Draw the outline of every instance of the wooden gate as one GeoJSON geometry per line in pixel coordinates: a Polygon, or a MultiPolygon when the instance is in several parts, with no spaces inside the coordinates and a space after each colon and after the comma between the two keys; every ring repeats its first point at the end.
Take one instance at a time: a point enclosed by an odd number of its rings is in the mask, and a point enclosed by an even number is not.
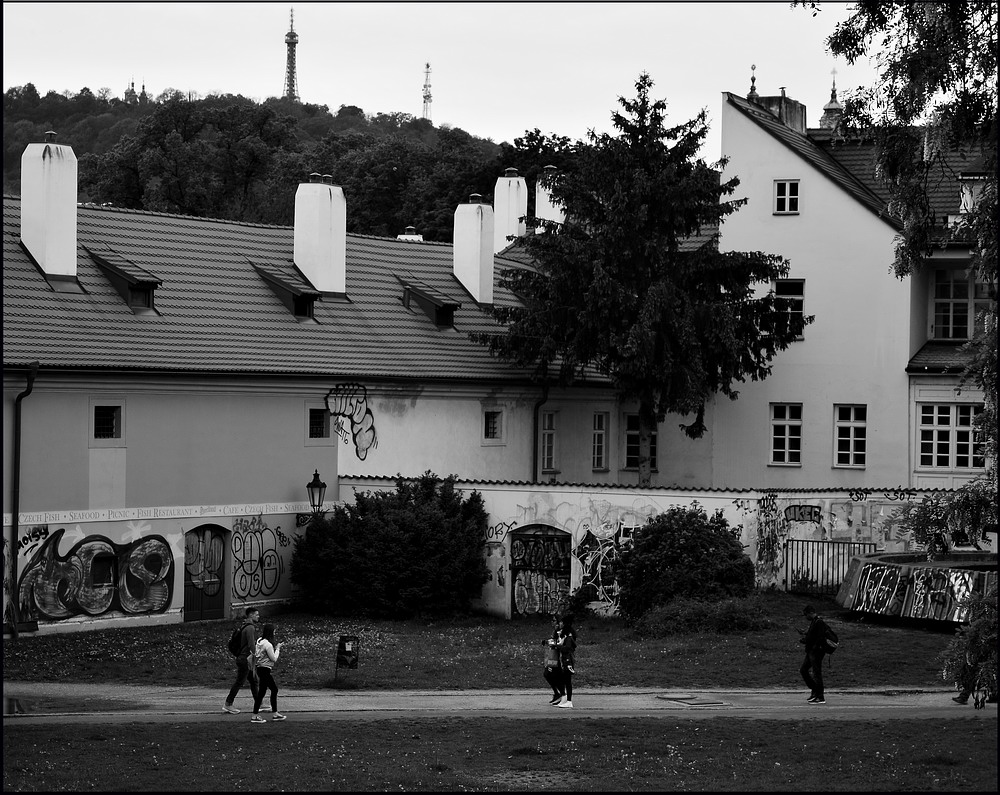
{"type": "Polygon", "coordinates": [[[847,573],[851,558],[856,555],[873,554],[876,550],[876,544],[868,542],[819,541],[790,539],[785,542],[785,590],[793,593],[827,595],[836,595],[847,573]]]}
{"type": "Polygon", "coordinates": [[[203,525],[185,533],[184,621],[220,619],[225,617],[224,567],[225,561],[225,530],[217,525],[203,525]]]}

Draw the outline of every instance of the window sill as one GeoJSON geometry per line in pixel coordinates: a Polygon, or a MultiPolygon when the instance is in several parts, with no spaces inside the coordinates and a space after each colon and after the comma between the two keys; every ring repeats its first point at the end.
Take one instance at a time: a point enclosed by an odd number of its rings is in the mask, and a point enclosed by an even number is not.
{"type": "Polygon", "coordinates": [[[785,211],[783,212],[779,211],[775,211],[771,214],[774,216],[796,216],[800,215],[800,211],[785,211]]]}
{"type": "Polygon", "coordinates": [[[782,468],[801,468],[802,465],[801,462],[795,463],[769,462],[767,466],[771,467],[782,468]]]}

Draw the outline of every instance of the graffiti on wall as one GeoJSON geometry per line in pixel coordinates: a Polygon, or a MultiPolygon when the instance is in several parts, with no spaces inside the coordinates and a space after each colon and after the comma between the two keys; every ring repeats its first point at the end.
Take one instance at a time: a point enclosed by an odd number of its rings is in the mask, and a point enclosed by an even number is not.
{"type": "Polygon", "coordinates": [[[262,515],[247,517],[240,517],[234,520],[231,542],[233,561],[233,594],[237,599],[244,600],[251,597],[271,596],[277,589],[284,571],[284,561],[277,548],[290,546],[291,539],[278,527],[271,529],[264,520],[262,515]]]}
{"type": "Polygon", "coordinates": [[[966,568],[949,568],[942,566],[929,566],[922,562],[916,565],[879,561],[861,562],[858,572],[850,572],[840,593],[853,599],[845,600],[838,593],[838,602],[856,611],[888,616],[960,622],[964,620],[966,611],[961,601],[974,593],[984,593],[996,582],[997,572],[966,568]]]}
{"type": "Polygon", "coordinates": [[[3,616],[4,624],[8,626],[14,623],[11,595],[11,569],[10,565],[11,559],[9,552],[9,541],[5,533],[3,540],[3,555],[2,559],[3,571],[3,616]]]}
{"type": "MultiPolygon", "coordinates": [[[[126,544],[117,544],[102,536],[87,536],[62,555],[58,550],[66,528],[37,534],[44,539],[25,565],[18,584],[18,601],[22,620],[52,619],[61,620],[80,615],[95,616],[115,611],[131,614],[145,614],[165,611],[170,604],[174,569],[173,555],[165,539],[156,535],[142,535],[142,528],[129,526],[138,539],[126,544]]],[[[33,538],[36,528],[32,528],[29,533],[33,538]]]]}
{"type": "Polygon", "coordinates": [[[370,448],[377,447],[377,439],[373,415],[368,405],[367,393],[364,386],[354,383],[349,383],[332,387],[325,397],[327,409],[331,415],[346,418],[350,424],[356,452],[360,460],[364,460],[370,448]]]}
{"type": "Polygon", "coordinates": [[[558,612],[569,594],[570,566],[570,538],[568,534],[560,532],[539,534],[515,533],[512,538],[510,567],[513,589],[513,611],[515,615],[550,614],[558,612]]]}
{"type": "Polygon", "coordinates": [[[605,613],[617,610],[619,602],[620,585],[616,575],[615,565],[623,549],[632,544],[632,537],[639,526],[633,525],[625,525],[620,522],[613,526],[603,524],[595,528],[587,527],[585,536],[573,550],[573,555],[581,563],[581,587],[590,588],[595,596],[595,601],[600,602],[605,613]]]}
{"type": "Polygon", "coordinates": [[[185,549],[185,586],[189,585],[200,590],[207,596],[215,596],[222,587],[225,548],[224,538],[218,528],[211,526],[204,526],[187,532],[184,537],[185,549]]]}

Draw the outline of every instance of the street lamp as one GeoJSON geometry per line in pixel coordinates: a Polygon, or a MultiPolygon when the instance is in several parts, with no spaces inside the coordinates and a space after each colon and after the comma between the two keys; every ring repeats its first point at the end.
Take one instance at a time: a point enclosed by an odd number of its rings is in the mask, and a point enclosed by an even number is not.
{"type": "Polygon", "coordinates": [[[321,481],[317,469],[312,479],[306,486],[308,494],[310,507],[314,515],[320,515],[324,513],[323,508],[325,493],[327,487],[326,483],[321,481]]]}

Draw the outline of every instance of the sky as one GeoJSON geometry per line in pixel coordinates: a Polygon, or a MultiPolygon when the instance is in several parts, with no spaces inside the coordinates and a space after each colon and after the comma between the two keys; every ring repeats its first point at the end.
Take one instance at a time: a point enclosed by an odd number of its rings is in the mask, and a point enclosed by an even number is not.
{"type": "Polygon", "coordinates": [[[788,96],[806,104],[809,126],[816,126],[830,95],[833,68],[841,100],[846,90],[874,82],[875,71],[868,59],[852,65],[827,53],[824,40],[849,13],[849,3],[822,3],[819,15],[785,2],[610,2],[476,2],[331,3],[169,3],[5,2],[3,6],[3,89],[33,83],[40,93],[108,89],[121,98],[131,81],[155,97],[169,87],[201,96],[216,93],[240,94],[259,100],[283,94],[290,12],[294,11],[298,87],[301,101],[328,106],[335,114],[341,105],[356,105],[369,114],[401,112],[421,117],[426,64],[430,63],[431,119],[436,126],[456,126],[478,137],[511,142],[531,129],[581,140],[589,131],[612,132],[611,117],[620,97],[635,97],[635,81],[643,71],[653,78],[652,97],[667,100],[667,124],[681,124],[706,108],[711,126],[702,155],[711,162],[719,158],[721,92],[748,93],[754,64],[758,94],[777,95],[784,86],[788,96]]]}

